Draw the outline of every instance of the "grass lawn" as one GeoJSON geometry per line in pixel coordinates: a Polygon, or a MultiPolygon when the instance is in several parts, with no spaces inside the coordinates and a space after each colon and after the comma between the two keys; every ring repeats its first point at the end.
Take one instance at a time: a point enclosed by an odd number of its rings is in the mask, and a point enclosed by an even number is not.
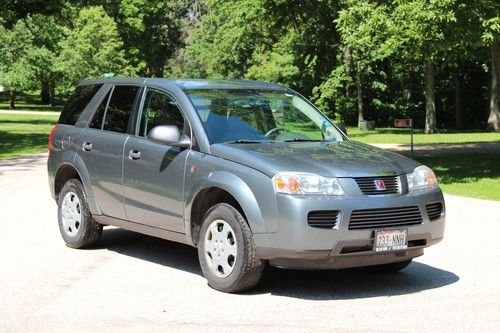
{"type": "Polygon", "coordinates": [[[443,191],[448,194],[500,201],[500,154],[458,154],[454,155],[431,157],[416,157],[418,161],[432,168],[435,172],[438,178],[438,182],[443,191]]]}
{"type": "MultiPolygon", "coordinates": [[[[459,154],[431,157],[416,157],[418,161],[432,168],[436,172],[440,186],[445,193],[500,201],[500,154],[477,154],[459,154]]],[[[48,135],[52,125],[57,122],[58,116],[42,115],[0,114],[0,159],[15,157],[45,151],[47,147],[48,135]]],[[[438,134],[430,136],[420,134],[416,141],[420,143],[437,143],[482,142],[500,141],[500,133],[481,133],[460,133],[438,134]]],[[[351,129],[350,135],[352,139],[369,143],[405,143],[408,138],[404,131],[391,129],[383,129],[372,132],[362,132],[351,129]]]]}
{"type": "Polygon", "coordinates": [[[0,159],[2,159],[42,152],[47,149],[48,135],[53,124],[57,123],[58,116],[42,115],[34,115],[0,114],[0,159]]]}
{"type": "MultiPolygon", "coordinates": [[[[488,142],[500,142],[500,132],[484,132],[472,131],[468,132],[440,131],[440,133],[434,134],[424,134],[422,129],[414,129],[414,144],[427,144],[450,143],[465,143],[488,142]]],[[[361,131],[355,127],[349,127],[347,130],[349,137],[353,140],[365,143],[383,143],[406,144],[410,144],[410,138],[409,129],[389,128],[379,128],[373,131],[361,131]]]]}
{"type": "MultiPolygon", "coordinates": [[[[28,111],[50,111],[61,112],[64,102],[60,100],[56,99],[56,106],[51,106],[43,104],[40,104],[39,96],[31,95],[21,95],[16,98],[15,106],[15,110],[28,111]]],[[[10,110],[10,103],[5,94],[2,94],[0,100],[0,110],[10,110]]]]}

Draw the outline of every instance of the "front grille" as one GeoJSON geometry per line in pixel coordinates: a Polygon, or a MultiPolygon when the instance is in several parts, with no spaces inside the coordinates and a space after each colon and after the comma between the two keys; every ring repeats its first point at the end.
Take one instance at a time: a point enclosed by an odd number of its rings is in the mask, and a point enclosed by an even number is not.
{"type": "Polygon", "coordinates": [[[443,206],[441,202],[437,202],[435,203],[427,204],[426,207],[427,214],[431,222],[432,221],[439,219],[441,216],[443,208],[443,206]]]}
{"type": "Polygon", "coordinates": [[[422,223],[422,218],[420,210],[418,206],[407,206],[409,207],[386,208],[372,209],[354,210],[352,213],[349,225],[349,229],[353,230],[358,229],[364,229],[408,226],[422,223]]]}
{"type": "Polygon", "coordinates": [[[401,193],[401,189],[400,180],[399,176],[372,176],[370,177],[358,177],[354,178],[362,193],[366,195],[380,195],[397,194],[401,193]],[[376,181],[382,181],[384,185],[385,189],[382,189],[376,185],[376,181]]]}
{"type": "Polygon", "coordinates": [[[309,212],[308,217],[308,225],[312,227],[329,229],[333,228],[337,225],[339,214],[339,210],[333,210],[331,211],[315,211],[309,212]]]}

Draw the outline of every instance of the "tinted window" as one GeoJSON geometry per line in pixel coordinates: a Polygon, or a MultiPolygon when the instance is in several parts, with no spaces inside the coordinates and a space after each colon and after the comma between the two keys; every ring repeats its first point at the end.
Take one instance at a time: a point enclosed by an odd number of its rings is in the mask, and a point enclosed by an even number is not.
{"type": "Polygon", "coordinates": [[[95,112],[91,122],[89,126],[90,128],[101,129],[102,129],[102,125],[105,112],[111,92],[108,92],[108,93],[105,98],[104,98],[95,112]]]}
{"type": "Polygon", "coordinates": [[[97,91],[101,88],[102,84],[96,85],[88,85],[78,86],[73,93],[65,105],[59,119],[59,124],[75,125],[78,119],[85,108],[97,91]]]}
{"type": "Polygon", "coordinates": [[[160,125],[176,125],[181,133],[181,135],[184,131],[184,119],[175,101],[167,94],[157,90],[152,89],[148,89],[146,95],[143,110],[141,117],[139,129],[139,135],[145,137],[153,127],[160,125]]]}
{"type": "Polygon", "coordinates": [[[106,113],[103,129],[106,130],[122,133],[126,133],[129,119],[139,87],[135,86],[116,86],[113,91],[111,97],[106,113]]]}
{"type": "Polygon", "coordinates": [[[186,92],[201,120],[208,137],[211,143],[231,142],[241,140],[286,142],[309,141],[330,141],[337,142],[345,140],[342,135],[328,118],[319,112],[309,102],[298,95],[277,90],[232,89],[228,90],[222,89],[204,90],[187,90],[186,92]]]}

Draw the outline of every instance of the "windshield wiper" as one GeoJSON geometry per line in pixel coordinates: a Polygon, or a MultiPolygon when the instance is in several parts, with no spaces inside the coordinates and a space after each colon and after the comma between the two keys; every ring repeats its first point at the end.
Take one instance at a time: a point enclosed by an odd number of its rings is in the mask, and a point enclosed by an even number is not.
{"type": "Polygon", "coordinates": [[[303,139],[298,138],[294,139],[285,140],[282,142],[314,142],[327,141],[325,140],[306,139],[303,139]]]}
{"type": "Polygon", "coordinates": [[[258,140],[246,139],[237,139],[239,140],[228,141],[224,143],[239,144],[245,144],[258,143],[269,142],[267,141],[258,140]]]}

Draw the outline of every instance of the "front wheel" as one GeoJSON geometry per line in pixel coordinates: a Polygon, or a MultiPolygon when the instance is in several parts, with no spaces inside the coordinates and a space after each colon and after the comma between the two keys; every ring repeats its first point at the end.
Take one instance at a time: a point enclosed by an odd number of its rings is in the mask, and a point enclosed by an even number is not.
{"type": "Polygon", "coordinates": [[[98,224],[93,218],[89,209],[82,183],[78,180],[74,179],[70,179],[63,187],[58,198],[58,212],[59,228],[63,239],[68,247],[77,248],[87,248],[93,246],[99,240],[102,233],[102,225],[98,224]]]}
{"type": "Polygon", "coordinates": [[[212,288],[226,292],[237,292],[252,288],[259,282],[264,266],[263,261],[255,257],[255,248],[251,231],[242,215],[233,207],[224,203],[213,206],[206,214],[199,234],[198,249],[199,259],[203,274],[212,288]]]}

